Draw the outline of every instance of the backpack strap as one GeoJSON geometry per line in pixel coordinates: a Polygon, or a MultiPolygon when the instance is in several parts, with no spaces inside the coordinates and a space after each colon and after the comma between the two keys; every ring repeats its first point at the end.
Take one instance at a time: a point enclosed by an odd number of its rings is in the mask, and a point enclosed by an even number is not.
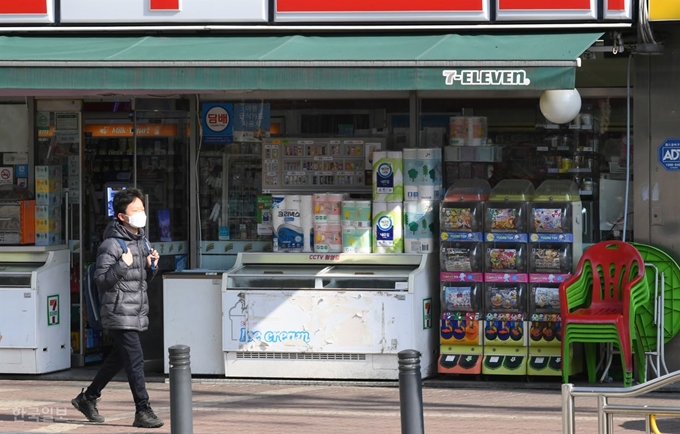
{"type": "Polygon", "coordinates": [[[121,247],[122,251],[123,254],[127,253],[127,249],[128,250],[126,242],[121,238],[115,238],[121,247]]]}

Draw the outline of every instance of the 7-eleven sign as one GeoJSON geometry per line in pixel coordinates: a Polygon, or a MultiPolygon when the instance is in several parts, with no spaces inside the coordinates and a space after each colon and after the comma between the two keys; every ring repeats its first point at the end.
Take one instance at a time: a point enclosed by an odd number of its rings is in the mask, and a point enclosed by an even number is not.
{"type": "Polygon", "coordinates": [[[180,0],[149,0],[149,9],[152,11],[180,11],[180,0]]]}
{"type": "Polygon", "coordinates": [[[60,322],[60,310],[59,295],[52,295],[47,297],[47,325],[49,326],[58,325],[60,322]]]}

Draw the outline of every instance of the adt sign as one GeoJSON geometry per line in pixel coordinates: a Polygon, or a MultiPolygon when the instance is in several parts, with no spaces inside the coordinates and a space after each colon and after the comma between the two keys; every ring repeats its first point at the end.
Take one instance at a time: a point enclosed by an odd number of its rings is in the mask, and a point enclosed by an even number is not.
{"type": "Polygon", "coordinates": [[[680,139],[668,139],[659,147],[658,156],[660,164],[664,166],[664,168],[670,171],[680,171],[680,139]]]}

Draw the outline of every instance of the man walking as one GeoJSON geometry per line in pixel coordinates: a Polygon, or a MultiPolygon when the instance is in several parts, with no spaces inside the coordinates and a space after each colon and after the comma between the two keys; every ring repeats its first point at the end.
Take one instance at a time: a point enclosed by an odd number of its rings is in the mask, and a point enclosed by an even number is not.
{"type": "Polygon", "coordinates": [[[104,422],[105,418],[98,413],[97,402],[103,389],[121,369],[125,369],[135,404],[136,412],[133,427],[155,428],[163,426],[163,421],[155,415],[149,403],[149,396],[146,389],[143,365],[143,356],[139,332],[147,330],[149,322],[147,317],[149,309],[147,291],[148,283],[155,277],[157,270],[158,252],[150,248],[144,234],[147,219],[141,190],[129,188],[121,191],[114,196],[113,207],[116,218],[109,223],[104,232],[104,239],[98,250],[95,275],[96,286],[100,294],[102,327],[108,330],[114,340],[114,348],[101,367],[89,387],[72,400],[72,405],[82,413],[91,422],[104,422]]]}

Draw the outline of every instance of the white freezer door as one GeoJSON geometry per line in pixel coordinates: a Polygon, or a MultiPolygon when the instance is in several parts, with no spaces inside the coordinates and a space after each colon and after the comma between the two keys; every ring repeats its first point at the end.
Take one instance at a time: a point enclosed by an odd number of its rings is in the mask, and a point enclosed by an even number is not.
{"type": "MultiPolygon", "coordinates": [[[[0,288],[0,348],[37,348],[36,323],[36,292],[28,288],[0,288]]],[[[47,312],[43,312],[42,320],[47,321],[47,312]]]]}
{"type": "Polygon", "coordinates": [[[384,353],[396,353],[410,342],[412,323],[410,312],[411,295],[406,293],[367,291],[325,291],[309,290],[301,291],[228,290],[223,293],[223,350],[228,351],[281,352],[384,353]]]}

